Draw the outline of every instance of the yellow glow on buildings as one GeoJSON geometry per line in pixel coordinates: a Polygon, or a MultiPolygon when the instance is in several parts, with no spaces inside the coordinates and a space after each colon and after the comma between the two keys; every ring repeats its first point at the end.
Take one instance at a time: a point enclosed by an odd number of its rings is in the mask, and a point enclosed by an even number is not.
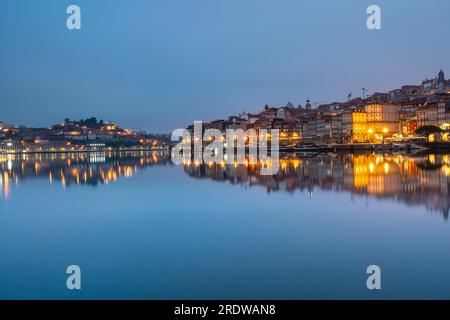
{"type": "Polygon", "coordinates": [[[365,106],[365,111],[367,114],[367,124],[368,122],[371,137],[369,138],[374,142],[378,142],[382,141],[385,137],[389,137],[400,132],[400,105],[389,103],[370,103],[365,106]]]}
{"type": "Polygon", "coordinates": [[[342,113],[342,127],[344,136],[352,142],[366,142],[368,137],[368,132],[367,113],[361,110],[350,110],[342,113]]]}

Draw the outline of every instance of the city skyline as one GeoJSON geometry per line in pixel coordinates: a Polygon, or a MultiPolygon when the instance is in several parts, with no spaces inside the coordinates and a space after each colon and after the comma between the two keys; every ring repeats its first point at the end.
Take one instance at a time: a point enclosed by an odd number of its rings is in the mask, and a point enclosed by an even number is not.
{"type": "Polygon", "coordinates": [[[445,17],[450,5],[439,1],[412,5],[404,0],[393,3],[381,1],[383,29],[372,31],[365,27],[367,0],[350,3],[309,2],[300,4],[289,0],[282,6],[266,2],[251,2],[244,4],[233,1],[214,6],[203,1],[193,5],[184,3],[156,4],[140,1],[131,6],[122,6],[119,0],[104,6],[86,1],[77,1],[83,13],[83,26],[81,31],[68,31],[65,27],[67,1],[40,4],[31,2],[6,3],[0,14],[1,34],[6,43],[1,59],[2,71],[0,90],[2,109],[0,120],[39,128],[66,118],[78,119],[93,115],[106,120],[120,121],[123,126],[158,133],[166,133],[178,127],[184,127],[193,121],[223,118],[243,111],[252,112],[266,104],[280,106],[290,101],[297,105],[310,98],[315,102],[345,101],[347,94],[362,95],[361,88],[369,88],[369,94],[396,88],[403,84],[418,84],[427,77],[434,77],[439,68],[449,73],[450,68],[447,62],[450,46],[444,39],[450,23],[445,17]]]}
{"type": "MultiPolygon", "coordinates": [[[[445,74],[442,67],[437,74],[433,77],[428,77],[422,81],[422,84],[414,84],[411,86],[422,86],[426,83],[434,79],[438,79],[440,73],[445,74]]],[[[81,122],[85,118],[97,119],[97,118],[106,123],[117,123],[121,120],[104,120],[100,117],[92,116],[86,117],[82,116],[80,120],[81,122]]],[[[336,103],[341,104],[346,104],[351,101],[337,100],[332,101],[327,101],[327,103],[323,102],[321,105],[327,105],[336,103]]],[[[410,84],[406,84],[400,85],[396,88],[392,88],[383,93],[379,92],[376,92],[377,95],[386,94],[390,91],[394,91],[398,89],[403,86],[410,86],[414,82],[410,82],[410,84]]],[[[134,130],[142,130],[154,134],[167,134],[171,132],[156,132],[140,128],[130,127],[134,130]]],[[[4,123],[5,124],[19,126],[23,126],[28,127],[22,123],[10,123],[4,119],[0,119],[0,124],[4,123]]],[[[261,109],[261,106],[259,106],[255,109],[249,110],[243,110],[243,112],[254,113],[258,114],[262,110],[258,110],[257,108],[261,109]]],[[[34,127],[37,128],[45,128],[60,124],[62,122],[58,121],[52,124],[43,125],[42,127],[34,127]]],[[[304,108],[305,105],[293,103],[292,107],[297,108],[304,108]]],[[[351,99],[361,99],[361,96],[356,96],[351,99]]],[[[279,108],[285,107],[283,105],[273,106],[279,108]]],[[[371,95],[367,95],[368,102],[370,101],[371,95]]],[[[319,105],[318,103],[314,103],[316,109],[319,105]]],[[[72,119],[64,117],[64,121],[72,119]]],[[[225,115],[224,118],[230,117],[231,115],[225,115]]],[[[78,118],[71,120],[77,121],[78,118]]],[[[375,100],[380,99],[377,96],[375,100]]],[[[310,101],[309,97],[306,102],[310,101]]],[[[291,104],[290,100],[287,104],[291,104]]],[[[211,120],[218,120],[216,119],[208,119],[211,120]]],[[[362,90],[366,90],[363,87],[362,90]]],[[[238,111],[236,114],[240,114],[238,111]]],[[[448,78],[447,82],[450,81],[448,78]]],[[[348,100],[350,98],[347,96],[348,100]]]]}

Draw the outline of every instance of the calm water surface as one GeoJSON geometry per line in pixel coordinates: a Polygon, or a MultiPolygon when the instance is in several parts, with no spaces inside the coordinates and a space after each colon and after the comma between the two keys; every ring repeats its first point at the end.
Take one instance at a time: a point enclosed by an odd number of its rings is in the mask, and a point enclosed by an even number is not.
{"type": "Polygon", "coordinates": [[[146,152],[117,154],[0,156],[0,298],[116,298],[159,299],[234,298],[283,299],[316,298],[450,298],[450,224],[447,220],[450,204],[450,163],[448,155],[324,155],[313,157],[290,155],[282,158],[279,173],[274,176],[260,176],[258,166],[192,165],[174,166],[168,154],[146,152]],[[366,288],[366,267],[373,263],[382,268],[382,291],[373,292],[366,288]],[[82,291],[66,290],[66,267],[72,264],[80,265],[82,272],[82,291]]]}

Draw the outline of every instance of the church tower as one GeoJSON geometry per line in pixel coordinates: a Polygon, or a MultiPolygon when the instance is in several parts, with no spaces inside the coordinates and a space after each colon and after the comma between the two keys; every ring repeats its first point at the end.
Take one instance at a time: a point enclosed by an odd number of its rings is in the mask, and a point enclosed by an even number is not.
{"type": "Polygon", "coordinates": [[[445,76],[443,71],[442,68],[438,74],[438,80],[443,81],[445,80],[445,76]]]}
{"type": "Polygon", "coordinates": [[[311,100],[309,99],[306,100],[305,109],[307,110],[311,110],[312,108],[311,100]]]}

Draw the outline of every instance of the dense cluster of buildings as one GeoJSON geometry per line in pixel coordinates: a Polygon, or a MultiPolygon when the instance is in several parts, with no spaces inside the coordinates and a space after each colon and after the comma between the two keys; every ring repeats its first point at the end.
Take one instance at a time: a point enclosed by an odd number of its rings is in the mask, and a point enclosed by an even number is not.
{"type": "Polygon", "coordinates": [[[280,129],[280,141],[292,142],[339,143],[383,143],[386,139],[393,140],[402,140],[416,136],[416,129],[425,126],[433,126],[441,128],[444,133],[432,139],[448,140],[445,131],[449,129],[450,123],[450,80],[446,80],[442,69],[435,78],[425,80],[419,85],[406,85],[386,93],[377,92],[369,97],[350,99],[346,102],[336,102],[320,105],[315,108],[309,99],[305,105],[295,107],[291,102],[282,107],[271,107],[266,105],[261,112],[253,114],[244,112],[237,116],[232,116],[225,120],[215,120],[203,125],[203,129],[215,128],[224,131],[228,129],[253,129],[257,132],[261,129],[280,129]]]}
{"type": "Polygon", "coordinates": [[[165,143],[155,137],[144,132],[137,132],[132,130],[120,128],[117,124],[97,120],[96,118],[90,118],[85,120],[73,121],[66,119],[61,123],[48,128],[30,128],[23,126],[16,126],[10,125],[0,122],[0,152],[14,153],[27,152],[59,152],[70,151],[128,149],[149,149],[165,147],[165,143]]]}

